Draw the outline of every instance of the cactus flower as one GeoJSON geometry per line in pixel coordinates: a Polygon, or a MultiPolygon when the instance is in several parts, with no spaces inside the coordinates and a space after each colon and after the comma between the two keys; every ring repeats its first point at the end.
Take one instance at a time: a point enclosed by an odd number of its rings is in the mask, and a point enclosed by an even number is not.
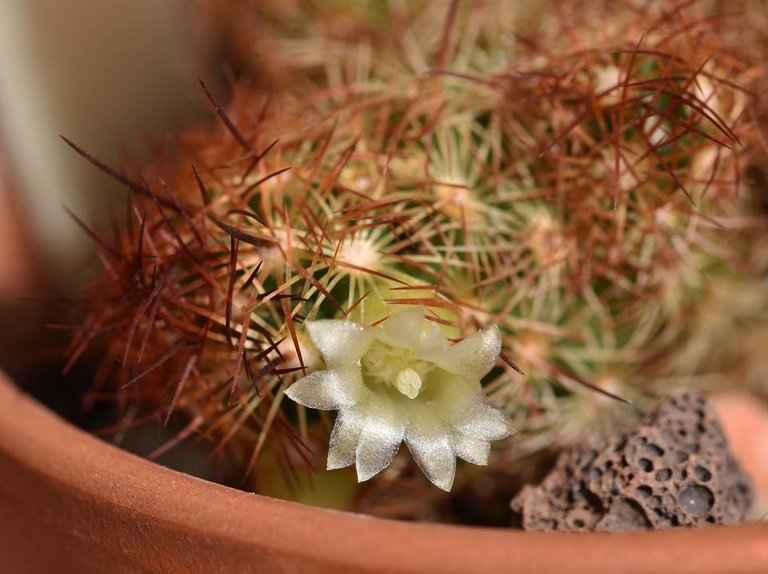
{"type": "Polygon", "coordinates": [[[452,346],[436,324],[425,319],[423,308],[415,307],[391,316],[379,326],[367,327],[345,320],[306,321],[307,332],[324,359],[326,369],[315,371],[297,381],[285,391],[291,399],[309,408],[339,411],[331,436],[327,464],[329,470],[356,464],[358,482],[366,481],[390,465],[404,440],[415,461],[432,483],[448,492],[453,484],[457,456],[473,464],[487,465],[491,441],[505,438],[513,432],[508,417],[483,395],[480,381],[495,365],[501,350],[500,332],[496,326],[475,333],[452,346]]]}

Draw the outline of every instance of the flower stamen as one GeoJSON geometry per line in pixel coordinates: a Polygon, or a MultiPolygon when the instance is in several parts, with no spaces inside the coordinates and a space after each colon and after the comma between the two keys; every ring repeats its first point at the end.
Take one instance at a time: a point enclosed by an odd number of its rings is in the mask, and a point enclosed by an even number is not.
{"type": "Polygon", "coordinates": [[[422,380],[418,372],[412,368],[406,367],[398,372],[394,382],[395,387],[404,395],[410,399],[415,399],[418,395],[422,385],[422,380]]]}

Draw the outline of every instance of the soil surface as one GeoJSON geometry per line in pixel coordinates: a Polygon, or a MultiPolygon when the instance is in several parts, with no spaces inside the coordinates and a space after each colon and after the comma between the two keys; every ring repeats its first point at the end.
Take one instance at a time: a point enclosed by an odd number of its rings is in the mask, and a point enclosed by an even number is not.
{"type": "Polygon", "coordinates": [[[512,511],[519,515],[522,526],[528,530],[587,531],[618,531],[734,523],[743,520],[750,506],[753,495],[752,484],[730,452],[719,420],[713,408],[703,396],[686,391],[666,399],[637,426],[620,429],[607,438],[594,438],[561,454],[554,468],[538,486],[526,486],[511,502],[512,511]]]}

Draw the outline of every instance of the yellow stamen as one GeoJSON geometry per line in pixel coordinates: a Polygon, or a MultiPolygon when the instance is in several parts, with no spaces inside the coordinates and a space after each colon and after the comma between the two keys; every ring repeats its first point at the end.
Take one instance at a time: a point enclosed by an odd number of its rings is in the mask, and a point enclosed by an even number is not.
{"type": "Polygon", "coordinates": [[[413,369],[408,367],[399,371],[395,379],[395,387],[404,395],[411,399],[415,399],[418,395],[422,385],[422,380],[419,374],[413,369]]]}

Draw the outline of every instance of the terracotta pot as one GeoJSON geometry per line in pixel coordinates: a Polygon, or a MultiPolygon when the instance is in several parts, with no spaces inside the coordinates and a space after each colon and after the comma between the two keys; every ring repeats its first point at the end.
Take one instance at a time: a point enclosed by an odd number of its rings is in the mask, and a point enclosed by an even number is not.
{"type": "Polygon", "coordinates": [[[768,516],[768,415],[764,406],[745,393],[734,391],[719,394],[714,400],[714,405],[718,413],[734,454],[740,462],[743,469],[752,477],[755,488],[756,499],[754,505],[757,517],[768,516]]]}
{"type": "Polygon", "coordinates": [[[402,523],[308,507],[238,491],[177,473],[122,451],[67,424],[0,376],[0,561],[3,571],[16,573],[59,572],[185,572],[475,572],[757,572],[768,572],[768,523],[691,530],[614,534],[539,534],[508,530],[402,523]]]}

